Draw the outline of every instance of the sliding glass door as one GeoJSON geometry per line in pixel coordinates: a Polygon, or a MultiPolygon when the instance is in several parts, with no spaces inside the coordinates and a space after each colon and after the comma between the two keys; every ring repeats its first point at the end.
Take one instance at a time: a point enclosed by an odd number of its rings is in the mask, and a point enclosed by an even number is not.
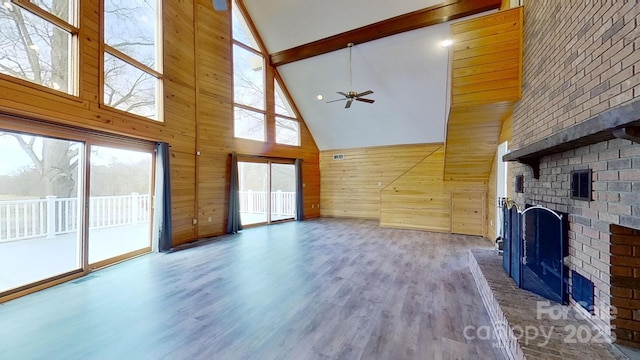
{"type": "Polygon", "coordinates": [[[90,160],[90,180],[88,254],[88,262],[93,266],[99,266],[151,250],[151,235],[150,231],[151,219],[152,161],[153,157],[151,152],[134,150],[105,146],[91,145],[90,160]]]}
{"type": "Polygon", "coordinates": [[[0,297],[27,293],[40,286],[45,287],[57,281],[86,274],[93,269],[151,251],[151,230],[154,163],[154,144],[110,137],[40,124],[14,122],[0,117],[0,232],[0,297]],[[22,132],[24,128],[40,132],[22,132]]]}
{"type": "Polygon", "coordinates": [[[84,161],[83,162],[84,144],[80,142],[0,130],[0,293],[16,289],[54,277],[82,269],[82,212],[84,161]]]}
{"type": "Polygon", "coordinates": [[[292,163],[278,162],[266,159],[250,159],[238,162],[240,206],[241,222],[243,226],[262,224],[267,224],[278,221],[295,219],[295,167],[292,163]]]}
{"type": "Polygon", "coordinates": [[[295,172],[295,165],[291,164],[271,163],[271,221],[291,220],[295,218],[296,193],[295,172]]]}

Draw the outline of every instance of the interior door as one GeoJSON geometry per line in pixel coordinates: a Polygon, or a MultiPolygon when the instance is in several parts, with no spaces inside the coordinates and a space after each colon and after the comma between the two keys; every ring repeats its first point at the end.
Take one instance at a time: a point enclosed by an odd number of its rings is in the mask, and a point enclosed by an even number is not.
{"type": "Polygon", "coordinates": [[[485,192],[452,192],[451,207],[451,233],[471,235],[484,235],[485,192]]]}

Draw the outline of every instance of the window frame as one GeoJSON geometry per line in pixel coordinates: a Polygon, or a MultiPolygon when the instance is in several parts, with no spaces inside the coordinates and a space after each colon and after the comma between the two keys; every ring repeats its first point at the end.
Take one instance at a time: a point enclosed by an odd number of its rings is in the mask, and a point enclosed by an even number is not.
{"type": "MultiPolygon", "coordinates": [[[[267,67],[271,66],[267,64],[265,55],[262,51],[254,49],[253,47],[238,40],[233,35],[233,27],[232,30],[231,42],[232,62],[232,100],[234,109],[238,106],[238,108],[263,114],[265,120],[264,121],[262,140],[259,140],[236,136],[236,126],[235,110],[234,110],[233,123],[233,135],[234,139],[238,139],[268,143],[268,134],[267,130],[269,119],[268,112],[267,110],[269,106],[267,99],[267,89],[269,85],[267,83],[267,67]],[[236,86],[235,75],[236,64],[234,60],[234,48],[236,45],[242,49],[262,58],[263,66],[262,76],[263,90],[263,99],[264,109],[257,108],[244,104],[236,102],[235,93],[236,86]]],[[[242,9],[238,8],[240,14],[244,19],[244,14],[242,9]]],[[[253,37],[255,38],[255,35],[251,29],[248,29],[253,37]]],[[[239,5],[233,0],[233,6],[235,7],[239,5]]],[[[229,12],[232,13],[233,9],[229,12]]]]}
{"type": "MultiPolygon", "coordinates": [[[[265,124],[264,128],[265,134],[264,139],[260,142],[277,144],[279,146],[302,147],[302,121],[297,109],[276,68],[268,63],[269,55],[264,46],[260,38],[256,35],[255,27],[247,18],[247,14],[243,4],[236,0],[232,0],[232,8],[229,12],[231,32],[231,47],[232,54],[231,58],[233,59],[233,47],[236,45],[263,58],[263,77],[264,89],[263,94],[265,107],[264,111],[235,101],[235,64],[232,60],[232,84],[233,98],[232,103],[234,108],[239,107],[249,111],[253,111],[264,114],[265,118],[265,124]],[[298,127],[297,135],[298,141],[297,145],[284,144],[277,142],[277,118],[280,118],[297,122],[298,127]],[[257,49],[250,44],[246,44],[236,39],[233,35],[233,12],[236,8],[242,18],[240,20],[245,22],[250,33],[257,45],[257,49]],[[293,116],[284,115],[276,111],[276,81],[282,91],[282,100],[287,102],[291,107],[293,116]]],[[[236,120],[234,114],[232,126],[234,139],[254,141],[260,140],[248,139],[236,136],[236,120]]]]}
{"type": "Polygon", "coordinates": [[[74,8],[70,10],[70,18],[68,22],[47,11],[36,4],[28,0],[4,0],[8,3],[32,14],[33,15],[70,34],[70,43],[69,48],[70,52],[69,81],[70,92],[64,91],[32,81],[0,72],[0,79],[16,83],[55,95],[64,97],[72,100],[81,101],[79,97],[80,89],[80,75],[79,64],[80,56],[79,35],[80,31],[79,22],[79,0],[74,0],[71,5],[74,8]]]}
{"type": "Polygon", "coordinates": [[[300,123],[300,121],[296,118],[289,117],[283,115],[275,114],[275,143],[281,145],[287,146],[300,147],[301,145],[300,123]],[[278,142],[278,118],[279,118],[297,123],[298,127],[297,132],[297,142],[294,146],[294,144],[285,144],[287,143],[278,142]]]}
{"type": "Polygon", "coordinates": [[[164,101],[163,48],[163,37],[162,0],[153,0],[156,4],[156,12],[155,53],[156,57],[155,68],[146,65],[121,51],[106,43],[105,38],[105,0],[100,0],[100,63],[99,67],[100,71],[99,78],[99,107],[103,109],[157,123],[164,123],[164,101]],[[155,96],[155,103],[157,114],[157,118],[140,115],[113,107],[104,102],[105,90],[105,54],[108,54],[155,78],[156,83],[155,96]]]}

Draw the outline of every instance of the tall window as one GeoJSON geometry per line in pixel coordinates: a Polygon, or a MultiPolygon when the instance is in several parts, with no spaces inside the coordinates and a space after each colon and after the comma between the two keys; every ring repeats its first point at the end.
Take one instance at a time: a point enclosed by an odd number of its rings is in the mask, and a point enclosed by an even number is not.
{"type": "Polygon", "coordinates": [[[0,6],[0,73],[24,80],[72,95],[77,95],[77,85],[78,71],[75,64],[78,51],[77,38],[79,30],[76,26],[77,22],[77,0],[4,0],[0,6]]]}
{"type": "Polygon", "coordinates": [[[234,2],[232,14],[232,26],[234,43],[233,48],[234,92],[234,136],[236,137],[260,141],[266,141],[265,104],[265,62],[264,57],[258,49],[257,43],[241,13],[234,2]]]}
{"type": "Polygon", "coordinates": [[[162,106],[162,59],[160,30],[161,26],[161,15],[160,0],[104,0],[104,62],[103,85],[103,104],[124,111],[156,120],[161,120],[162,106]]]}
{"type": "Polygon", "coordinates": [[[234,1],[232,15],[233,44],[234,92],[234,137],[263,141],[267,141],[267,121],[271,122],[275,121],[275,142],[281,144],[299,146],[300,142],[299,134],[300,130],[299,122],[286,95],[277,80],[268,83],[265,79],[274,79],[275,69],[265,64],[265,55],[261,50],[244,17],[234,1]],[[266,101],[267,94],[272,94],[274,101],[266,101]]]}
{"type": "Polygon", "coordinates": [[[277,80],[275,80],[275,90],[274,94],[275,98],[276,128],[276,143],[289,145],[300,146],[299,129],[299,122],[296,118],[295,113],[283,92],[283,91],[277,80]]]}

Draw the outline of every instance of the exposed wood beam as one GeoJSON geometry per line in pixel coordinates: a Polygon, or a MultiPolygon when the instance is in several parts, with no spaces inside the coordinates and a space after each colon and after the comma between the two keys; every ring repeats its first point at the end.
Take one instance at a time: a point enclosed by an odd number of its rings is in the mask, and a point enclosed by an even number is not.
{"type": "Polygon", "coordinates": [[[385,37],[429,26],[495,9],[499,9],[502,4],[502,0],[450,0],[441,4],[385,20],[309,43],[275,53],[270,55],[271,65],[278,66],[334,51],[345,48],[349,42],[360,44],[385,37]]]}

